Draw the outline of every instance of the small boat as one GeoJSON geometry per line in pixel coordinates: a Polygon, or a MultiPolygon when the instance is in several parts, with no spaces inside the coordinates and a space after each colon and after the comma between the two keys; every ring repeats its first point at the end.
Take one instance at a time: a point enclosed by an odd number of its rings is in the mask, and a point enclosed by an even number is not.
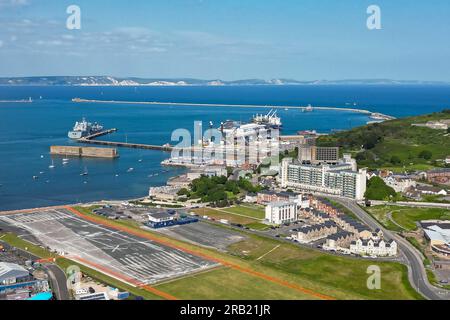
{"type": "Polygon", "coordinates": [[[54,162],[52,159],[52,164],[48,167],[51,169],[55,168],[54,162]]]}
{"type": "Polygon", "coordinates": [[[119,174],[116,174],[115,177],[119,177],[119,174]]]}
{"type": "Polygon", "coordinates": [[[131,172],[134,171],[134,167],[133,169],[132,167],[128,169],[127,172],[131,172]]]}
{"type": "Polygon", "coordinates": [[[41,175],[43,175],[45,173],[42,171],[38,173],[41,175]]]}
{"type": "Polygon", "coordinates": [[[69,162],[70,159],[67,158],[63,158],[62,161],[65,162],[69,162]]]}
{"type": "Polygon", "coordinates": [[[44,157],[44,155],[41,155],[40,158],[43,159],[44,157]]]}
{"type": "Polygon", "coordinates": [[[143,162],[143,160],[141,159],[139,159],[138,162],[143,162]]]}
{"type": "Polygon", "coordinates": [[[35,180],[39,179],[39,177],[37,176],[33,176],[34,181],[35,180]]]}
{"type": "Polygon", "coordinates": [[[79,175],[82,176],[87,176],[88,175],[88,171],[86,167],[85,167],[84,171],[79,175]]]}

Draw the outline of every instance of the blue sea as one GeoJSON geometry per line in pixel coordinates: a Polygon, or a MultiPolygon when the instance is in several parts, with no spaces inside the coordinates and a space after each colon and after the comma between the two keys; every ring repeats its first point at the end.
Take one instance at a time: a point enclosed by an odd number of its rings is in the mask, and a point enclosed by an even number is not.
{"type": "MultiPolygon", "coordinates": [[[[203,121],[205,129],[211,120],[218,128],[221,121],[229,119],[247,121],[256,113],[266,113],[269,109],[153,105],[72,103],[71,98],[78,97],[85,99],[230,104],[238,104],[294,106],[306,105],[361,108],[398,117],[428,113],[450,108],[450,86],[352,86],[336,85],[332,86],[245,86],[211,87],[38,87],[31,86],[17,87],[0,86],[0,100],[33,99],[33,103],[0,103],[0,210],[8,210],[110,199],[126,199],[146,196],[150,186],[164,185],[169,177],[183,173],[184,169],[178,168],[162,169],[160,162],[169,157],[169,153],[147,150],[119,149],[120,158],[114,160],[104,159],[72,158],[67,165],[62,165],[62,157],[49,156],[49,145],[75,145],[73,141],[67,138],[67,133],[73,126],[75,121],[85,117],[92,122],[96,121],[108,128],[119,128],[118,132],[101,139],[153,144],[177,143],[170,140],[172,131],[181,127],[193,131],[194,121],[203,121]],[[79,176],[85,169],[89,172],[89,176],[79,176]],[[49,168],[53,161],[55,169],[49,168]],[[133,172],[127,172],[129,168],[134,168],[133,172]],[[40,176],[36,181],[32,176],[40,176]]],[[[284,125],[282,134],[293,134],[299,130],[312,129],[326,133],[362,125],[370,120],[366,115],[343,111],[319,111],[307,112],[280,109],[279,113],[284,125]]]]}

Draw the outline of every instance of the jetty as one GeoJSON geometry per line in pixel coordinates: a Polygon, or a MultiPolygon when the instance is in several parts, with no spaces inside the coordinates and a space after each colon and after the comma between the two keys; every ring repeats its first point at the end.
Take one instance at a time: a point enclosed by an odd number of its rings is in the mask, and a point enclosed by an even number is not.
{"type": "Polygon", "coordinates": [[[96,138],[110,134],[115,132],[118,130],[115,128],[110,129],[99,132],[93,134],[76,140],[78,143],[89,144],[93,144],[114,147],[122,147],[138,149],[156,150],[163,151],[170,151],[174,150],[174,147],[167,144],[165,145],[154,145],[134,143],[122,142],[110,141],[96,140],[96,138]]]}

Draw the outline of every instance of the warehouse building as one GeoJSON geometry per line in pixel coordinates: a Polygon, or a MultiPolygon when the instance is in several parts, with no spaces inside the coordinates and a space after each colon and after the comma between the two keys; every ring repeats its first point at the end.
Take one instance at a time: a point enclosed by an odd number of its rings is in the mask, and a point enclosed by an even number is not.
{"type": "Polygon", "coordinates": [[[21,266],[16,264],[3,262],[0,262],[0,286],[6,286],[24,282],[32,281],[33,279],[29,272],[21,266]]]}

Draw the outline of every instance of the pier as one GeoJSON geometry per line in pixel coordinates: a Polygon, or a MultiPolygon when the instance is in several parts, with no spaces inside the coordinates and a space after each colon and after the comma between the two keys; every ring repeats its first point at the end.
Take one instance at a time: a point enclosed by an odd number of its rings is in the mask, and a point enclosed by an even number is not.
{"type": "Polygon", "coordinates": [[[167,145],[153,145],[133,143],[123,142],[108,141],[96,140],[95,139],[101,136],[104,136],[117,131],[116,127],[111,129],[105,130],[85,137],[77,139],[77,143],[92,144],[115,147],[122,147],[138,149],[156,150],[163,151],[173,151],[174,147],[167,145]]]}
{"type": "Polygon", "coordinates": [[[83,138],[77,140],[77,142],[81,143],[92,144],[103,145],[108,146],[123,147],[139,149],[155,150],[166,151],[172,151],[174,148],[171,146],[152,145],[142,144],[133,143],[121,142],[107,141],[95,140],[83,138]]]}

